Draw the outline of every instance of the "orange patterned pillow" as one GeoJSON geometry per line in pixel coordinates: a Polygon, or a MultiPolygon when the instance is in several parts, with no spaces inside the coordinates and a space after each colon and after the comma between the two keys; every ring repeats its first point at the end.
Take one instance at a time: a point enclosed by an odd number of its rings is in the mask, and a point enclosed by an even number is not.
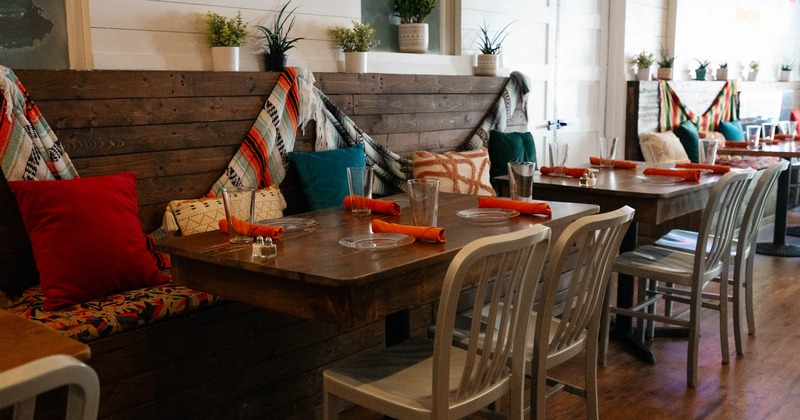
{"type": "Polygon", "coordinates": [[[413,155],[413,178],[432,178],[440,180],[440,191],[445,192],[490,196],[496,195],[490,183],[490,163],[487,148],[463,152],[451,152],[440,154],[424,151],[416,151],[413,155]]]}

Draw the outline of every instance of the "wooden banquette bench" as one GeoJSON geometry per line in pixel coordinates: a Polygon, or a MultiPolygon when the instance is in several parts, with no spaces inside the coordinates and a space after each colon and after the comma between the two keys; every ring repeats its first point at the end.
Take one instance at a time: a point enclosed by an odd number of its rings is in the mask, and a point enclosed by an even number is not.
{"type": "MultiPolygon", "coordinates": [[[[89,363],[98,373],[101,384],[100,418],[121,419],[164,418],[301,418],[318,417],[321,400],[321,371],[338,360],[385,345],[383,322],[348,330],[224,300],[120,333],[88,341],[93,355],[89,363]]],[[[96,71],[19,71],[15,72],[66,149],[81,178],[130,171],[138,173],[136,188],[142,227],[147,233],[159,227],[168,201],[202,197],[226,167],[275,85],[278,73],[261,72],[96,71]]],[[[507,79],[482,77],[330,73],[315,75],[318,87],[360,127],[391,150],[408,157],[415,150],[447,151],[469,138],[502,89],[507,79]]],[[[36,282],[38,275],[19,211],[4,178],[0,180],[0,290],[11,299],[36,282]]],[[[285,215],[309,209],[297,176],[291,170],[280,187],[288,204],[285,215]]],[[[412,310],[413,334],[424,335],[432,319],[433,305],[428,304],[412,310]]],[[[299,136],[294,151],[313,150],[312,126],[299,136]]],[[[506,131],[527,131],[524,112],[515,112],[506,131]]]]}

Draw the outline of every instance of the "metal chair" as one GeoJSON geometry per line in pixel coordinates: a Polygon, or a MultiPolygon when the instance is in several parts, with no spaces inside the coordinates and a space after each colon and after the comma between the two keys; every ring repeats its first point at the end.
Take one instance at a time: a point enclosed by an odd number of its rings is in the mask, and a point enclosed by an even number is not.
{"type": "MultiPolygon", "coordinates": [[[[616,258],[612,271],[638,277],[646,288],[640,289],[639,302],[629,309],[605,306],[606,318],[608,311],[621,315],[640,318],[653,322],[661,322],[689,329],[687,372],[687,383],[690,388],[696,386],[697,376],[699,329],[699,313],[701,306],[720,310],[720,335],[727,337],[727,299],[704,300],[703,291],[706,284],[722,274],[723,268],[729,264],[731,242],[734,235],[736,219],[743,197],[754,171],[727,173],[713,187],[706,207],[703,214],[697,242],[709,244],[698,252],[689,253],[651,245],[641,246],[632,251],[625,252],[616,258]],[[660,298],[668,302],[680,302],[688,304],[689,320],[681,319],[682,314],[659,315],[653,310],[660,298]],[[666,282],[667,286],[659,286],[658,281],[666,282]]],[[[608,335],[606,331],[601,348],[601,360],[605,361],[608,335]]],[[[723,364],[728,362],[727,340],[722,340],[723,364]]],[[[720,282],[720,295],[727,295],[727,282],[720,282]]]]}
{"type": "Polygon", "coordinates": [[[33,419],[35,412],[37,395],[67,385],[68,398],[67,402],[66,415],[66,420],[88,420],[97,418],[99,401],[99,382],[95,370],[71,356],[63,355],[56,355],[42,358],[0,373],[0,408],[13,407],[13,416],[14,420],[33,419]]]}
{"type": "MultiPolygon", "coordinates": [[[[753,309],[753,275],[756,240],[768,199],[777,185],[777,180],[781,172],[789,168],[789,163],[785,159],[771,165],[764,170],[757,182],[749,199],[745,204],[745,209],[738,234],[731,243],[731,256],[733,260],[733,279],[729,279],[728,267],[724,267],[720,279],[728,279],[729,284],[732,288],[732,296],[728,296],[728,300],[733,302],[733,318],[735,346],[738,354],[743,355],[742,334],[740,319],[742,300],[741,292],[743,286],[745,293],[745,309],[749,334],[755,334],[755,325],[753,309]]],[[[673,229],[654,243],[654,245],[686,252],[695,253],[698,233],[693,231],[673,229]]],[[[721,336],[721,340],[727,341],[727,336],[721,336]]],[[[714,294],[708,294],[712,299],[714,294]]]]}
{"type": "Polygon", "coordinates": [[[434,339],[411,338],[377,353],[366,354],[324,371],[323,376],[323,415],[325,419],[336,418],[345,400],[391,417],[405,419],[460,418],[480,410],[508,393],[510,418],[523,418],[524,394],[524,352],[512,352],[512,348],[523,348],[528,335],[528,315],[532,309],[533,298],[549,243],[550,229],[539,224],[525,230],[476,240],[465,247],[455,256],[445,276],[436,323],[439,332],[434,339]],[[493,340],[492,352],[482,353],[477,338],[482,325],[478,319],[470,327],[474,338],[466,350],[453,346],[453,333],[460,293],[465,282],[475,282],[476,302],[490,301],[487,316],[497,328],[487,328],[481,336],[493,340]]]}

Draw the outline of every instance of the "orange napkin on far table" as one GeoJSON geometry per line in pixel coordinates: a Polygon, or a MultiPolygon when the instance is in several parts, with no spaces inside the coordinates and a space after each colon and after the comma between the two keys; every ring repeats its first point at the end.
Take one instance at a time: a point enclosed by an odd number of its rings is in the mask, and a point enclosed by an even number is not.
{"type": "MultiPolygon", "coordinates": [[[[613,167],[619,169],[636,169],[638,164],[639,163],[631,161],[623,160],[613,160],[613,167]]],[[[592,165],[600,165],[600,158],[592,156],[589,158],[592,165]]]]}
{"type": "Polygon", "coordinates": [[[747,142],[745,141],[726,141],[725,146],[725,148],[746,148],[747,146],[747,142]]]}
{"type": "Polygon", "coordinates": [[[791,134],[775,134],[773,138],[775,140],[790,140],[797,136],[795,136],[791,134]]]}
{"type": "MultiPolygon", "coordinates": [[[[400,205],[396,202],[383,200],[374,199],[356,196],[356,201],[361,200],[366,201],[367,205],[373,212],[394,215],[400,215],[401,211],[400,205]]],[[[351,196],[347,195],[343,200],[344,205],[347,209],[351,207],[351,196]]]]}
{"type": "Polygon", "coordinates": [[[479,197],[478,200],[479,208],[497,208],[515,210],[522,214],[541,215],[551,216],[552,212],[550,207],[547,203],[539,202],[524,202],[513,200],[508,200],[489,197],[479,197]]]}
{"type": "MultiPolygon", "coordinates": [[[[575,178],[580,178],[584,174],[589,172],[589,168],[576,168],[564,167],[564,173],[568,176],[575,178]]],[[[540,166],[540,172],[544,175],[550,175],[556,167],[540,166]]]]}
{"type": "Polygon", "coordinates": [[[694,163],[678,163],[674,166],[677,168],[692,169],[706,169],[711,170],[717,174],[724,174],[730,172],[731,168],[729,166],[721,165],[710,165],[694,163]]]}
{"type": "Polygon", "coordinates": [[[700,181],[701,172],[700,170],[688,169],[673,169],[651,168],[646,168],[643,172],[644,175],[653,176],[666,176],[682,178],[688,181],[700,181]]]}
{"type": "MultiPolygon", "coordinates": [[[[234,218],[233,221],[234,227],[237,232],[246,232],[251,236],[255,237],[256,236],[268,237],[274,239],[279,239],[284,233],[283,227],[278,227],[266,225],[256,224],[234,218]]],[[[221,219],[218,223],[221,231],[227,234],[228,230],[227,219],[221,219]]]]}
{"type": "Polygon", "coordinates": [[[377,219],[372,219],[372,231],[375,233],[395,233],[408,235],[418,239],[433,242],[444,243],[446,242],[443,228],[424,226],[414,226],[390,223],[377,219]]]}

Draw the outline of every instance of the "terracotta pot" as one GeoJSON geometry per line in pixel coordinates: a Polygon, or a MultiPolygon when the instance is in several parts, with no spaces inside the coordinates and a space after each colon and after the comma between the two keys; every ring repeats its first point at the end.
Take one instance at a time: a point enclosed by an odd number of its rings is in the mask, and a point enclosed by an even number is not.
{"type": "Polygon", "coordinates": [[[264,54],[265,71],[274,71],[279,72],[283,71],[287,64],[288,58],[285,54],[264,54]]]}
{"type": "Polygon", "coordinates": [[[345,69],[346,73],[367,73],[367,52],[345,52],[345,69]]]}
{"type": "Polygon", "coordinates": [[[716,80],[728,80],[728,68],[719,68],[717,69],[716,70],[716,80]]]}
{"type": "Polygon", "coordinates": [[[490,54],[477,54],[477,64],[474,70],[474,74],[480,76],[496,76],[499,65],[499,59],[498,55],[490,54]]]}
{"type": "Polygon", "coordinates": [[[211,47],[213,71],[239,71],[239,47],[211,47]]]}
{"type": "Polygon", "coordinates": [[[657,71],[657,78],[660,80],[672,80],[672,68],[670,67],[668,68],[664,67],[659,67],[657,71]]]}
{"type": "Polygon", "coordinates": [[[400,52],[409,53],[428,53],[429,37],[429,28],[427,23],[401,23],[398,28],[398,34],[399,48],[400,52]]]}

